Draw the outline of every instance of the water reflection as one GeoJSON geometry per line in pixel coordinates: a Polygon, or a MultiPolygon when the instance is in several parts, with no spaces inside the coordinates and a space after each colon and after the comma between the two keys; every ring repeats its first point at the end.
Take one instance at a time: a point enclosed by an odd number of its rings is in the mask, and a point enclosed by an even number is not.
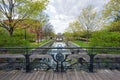
{"type": "MultiPolygon", "coordinates": [[[[60,53],[61,55],[62,53],[62,59],[65,59],[66,54],[70,54],[70,50],[68,49],[62,49],[67,46],[66,45],[64,42],[54,42],[52,46],[50,47],[53,48],[58,48],[56,49],[49,49],[51,50],[47,51],[47,54],[49,54],[53,57],[55,58],[41,58],[40,60],[36,60],[40,62],[37,64],[36,62],[34,70],[35,69],[43,69],[48,67],[48,65],[52,67],[51,68],[55,70],[57,65],[57,61],[56,63],[55,59],[58,60],[60,60],[58,58],[60,57],[56,58],[56,55],[60,53]],[[46,66],[46,64],[47,64],[47,65],[46,66]]],[[[64,64],[64,66],[68,64],[67,62],[64,62],[63,66],[64,64]]],[[[60,54],[59,56],[61,56],[60,54]]],[[[61,61],[61,58],[60,59],[61,61]]]]}
{"type": "Polygon", "coordinates": [[[68,49],[60,49],[66,47],[66,44],[63,42],[54,42],[52,46],[50,47],[59,48],[57,49],[50,49],[52,50],[48,51],[48,54],[52,54],[56,55],[58,53],[66,54],[70,54],[70,50],[68,49]]]}

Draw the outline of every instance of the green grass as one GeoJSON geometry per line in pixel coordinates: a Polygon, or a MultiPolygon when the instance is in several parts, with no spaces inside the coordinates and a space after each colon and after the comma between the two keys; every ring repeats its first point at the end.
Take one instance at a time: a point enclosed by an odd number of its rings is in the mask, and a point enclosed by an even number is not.
{"type": "Polygon", "coordinates": [[[37,42],[31,43],[29,47],[35,48],[40,46],[52,40],[45,40],[43,41],[42,41],[38,43],[37,42]]]}
{"type": "MultiPolygon", "coordinates": [[[[30,43],[30,45],[25,47],[21,47],[21,49],[17,48],[19,49],[15,48],[12,49],[12,47],[9,49],[8,47],[8,52],[6,53],[13,54],[18,54],[25,53],[27,50],[27,52],[32,50],[33,49],[38,47],[44,45],[44,44],[49,42],[53,40],[45,40],[43,41],[42,41],[38,43],[34,42],[35,43],[30,43]],[[27,47],[27,48],[26,49],[26,47],[27,47]]],[[[0,54],[3,54],[5,52],[0,52],[0,54]]]]}
{"type": "Polygon", "coordinates": [[[72,42],[82,47],[89,47],[89,44],[87,42],[81,41],[74,41],[72,42]]]}

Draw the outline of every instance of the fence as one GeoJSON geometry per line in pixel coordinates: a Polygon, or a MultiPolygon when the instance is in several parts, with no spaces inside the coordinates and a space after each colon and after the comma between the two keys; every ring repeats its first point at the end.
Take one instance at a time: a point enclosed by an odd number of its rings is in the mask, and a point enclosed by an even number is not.
{"type": "Polygon", "coordinates": [[[34,49],[30,48],[26,47],[28,48],[0,48],[0,69],[3,70],[15,70],[13,69],[22,70],[28,72],[32,71],[33,70],[51,70],[59,72],[63,72],[69,70],[69,69],[73,70],[75,69],[80,70],[84,70],[92,72],[96,71],[98,69],[116,69],[120,70],[120,48],[106,47],[70,47],[57,47],[53,48],[47,47],[42,47],[32,50],[34,49]],[[45,52],[45,50],[49,52],[47,52],[43,54],[42,55],[43,49],[45,52]]]}

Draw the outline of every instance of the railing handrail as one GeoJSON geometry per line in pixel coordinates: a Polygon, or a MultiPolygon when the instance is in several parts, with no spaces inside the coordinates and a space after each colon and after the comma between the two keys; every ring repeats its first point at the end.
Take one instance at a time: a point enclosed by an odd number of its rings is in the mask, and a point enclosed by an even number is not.
{"type": "MultiPolygon", "coordinates": [[[[66,57],[65,60],[68,58],[72,58],[73,57],[75,59],[79,60],[81,58],[87,62],[89,66],[89,71],[92,72],[93,72],[94,66],[94,59],[98,59],[96,58],[103,59],[101,58],[109,59],[107,58],[115,59],[119,59],[120,57],[119,51],[120,53],[120,47],[39,47],[41,48],[36,48],[37,51],[38,49],[38,51],[42,49],[44,50],[45,49],[67,49],[65,50],[70,49],[74,51],[74,49],[76,53],[77,51],[77,54],[71,52],[71,54],[65,54],[66,57]],[[93,52],[97,51],[97,49],[99,53],[99,50],[107,51],[111,52],[109,51],[118,51],[118,54],[94,54],[93,52]],[[81,54],[83,53],[79,54],[80,51],[85,51],[85,53],[83,54],[81,54]],[[89,52],[90,50],[90,54],[89,52]]],[[[43,54],[45,55],[41,54],[32,54],[32,51],[30,52],[29,53],[27,49],[32,49],[29,47],[14,47],[16,48],[12,47],[7,48],[9,47],[2,47],[1,49],[0,47],[0,51],[4,51],[3,52],[8,50],[9,52],[9,50],[14,52],[14,49],[19,51],[20,50],[25,50],[24,52],[26,53],[22,54],[24,53],[20,54],[11,54],[3,53],[5,54],[0,54],[0,58],[24,58],[26,67],[26,72],[29,72],[30,68],[30,64],[31,64],[30,60],[34,58],[39,59],[45,58],[49,59],[47,58],[52,58],[54,59],[55,54],[54,56],[51,54],[43,54]]],[[[57,63],[59,67],[59,63],[61,63],[61,68],[65,69],[63,67],[63,63],[61,62],[57,62],[57,63]]]]}
{"type": "MultiPolygon", "coordinates": [[[[94,46],[89,47],[91,46],[87,47],[88,46],[84,47],[40,47],[35,49],[84,49],[82,48],[87,49],[120,49],[120,47],[101,47],[97,46],[93,47],[94,46]]],[[[0,49],[33,49],[35,47],[0,47],[0,49]]]]}

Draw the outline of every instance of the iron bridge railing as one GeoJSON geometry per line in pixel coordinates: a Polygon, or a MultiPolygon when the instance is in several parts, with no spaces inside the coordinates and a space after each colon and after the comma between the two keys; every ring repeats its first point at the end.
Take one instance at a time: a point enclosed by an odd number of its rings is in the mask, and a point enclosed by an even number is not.
{"type": "Polygon", "coordinates": [[[5,48],[0,48],[0,70],[15,70],[13,69],[22,70],[28,72],[32,71],[33,70],[52,70],[58,72],[64,72],[68,70],[69,69],[73,70],[75,69],[80,70],[84,70],[92,72],[96,71],[98,69],[107,69],[105,68],[112,69],[116,69],[120,70],[120,47],[43,47],[37,48],[35,49],[26,47],[24,48],[7,48],[3,47],[5,48]],[[46,53],[42,52],[46,50],[47,51],[46,53]]]}

